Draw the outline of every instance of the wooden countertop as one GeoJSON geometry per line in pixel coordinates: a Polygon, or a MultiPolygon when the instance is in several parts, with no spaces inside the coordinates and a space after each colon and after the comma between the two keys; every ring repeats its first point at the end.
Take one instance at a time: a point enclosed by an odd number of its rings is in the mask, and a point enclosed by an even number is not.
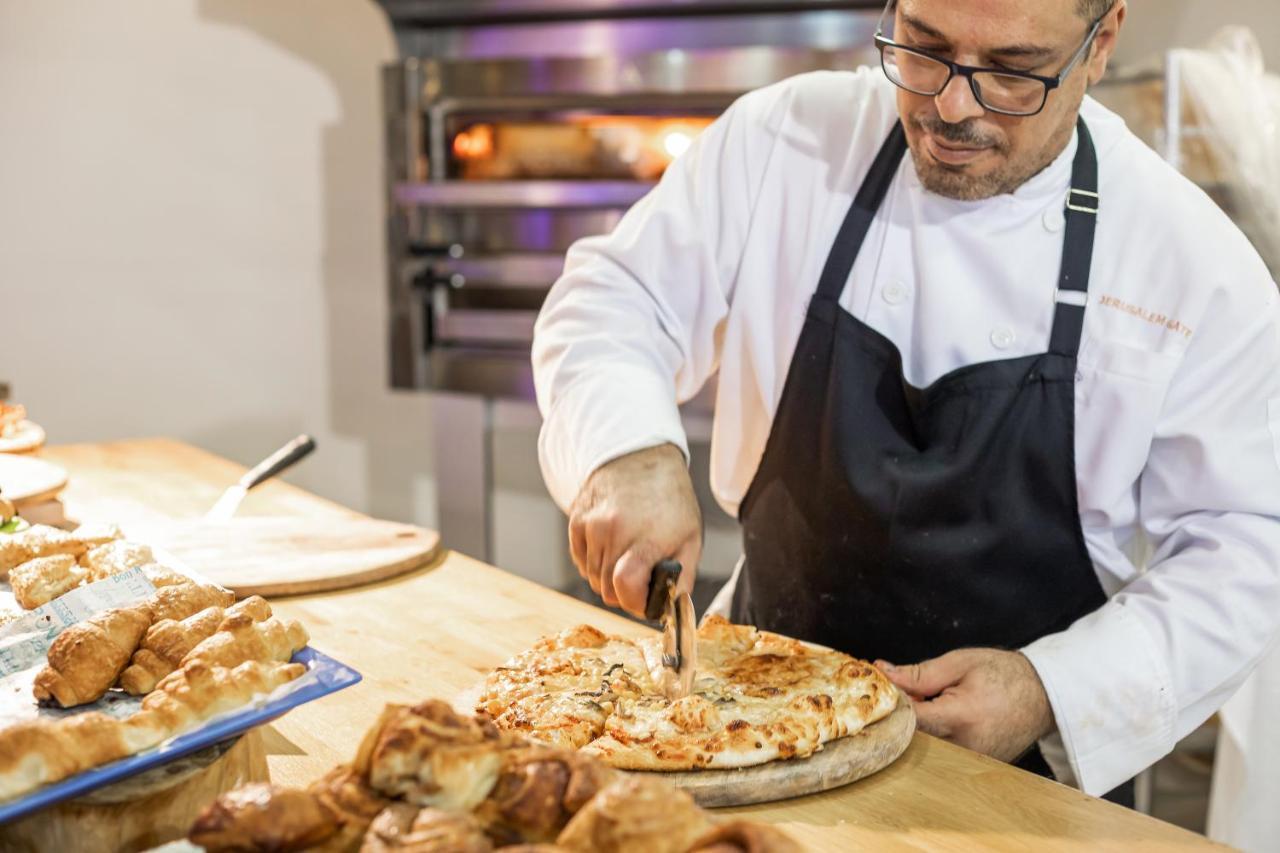
{"type": "MultiPolygon", "coordinates": [[[[273,781],[289,785],[302,785],[351,756],[359,738],[386,702],[414,703],[430,696],[449,698],[474,685],[486,671],[545,634],[584,621],[608,631],[635,634],[646,628],[457,553],[447,552],[436,564],[414,573],[359,589],[273,600],[276,611],[305,622],[314,646],[362,672],[361,684],[299,708],[269,727],[266,738],[273,781]]],[[[978,848],[1009,850],[1146,850],[1210,846],[1205,838],[919,733],[903,757],[888,769],[843,789],[789,801],[724,811],[778,824],[812,850],[956,850],[978,848]]],[[[67,467],[72,480],[63,497],[71,518],[121,522],[201,515],[245,469],[182,443],[163,438],[47,448],[40,455],[67,467]]],[[[354,516],[350,510],[274,480],[252,491],[240,509],[244,515],[354,516]]]]}

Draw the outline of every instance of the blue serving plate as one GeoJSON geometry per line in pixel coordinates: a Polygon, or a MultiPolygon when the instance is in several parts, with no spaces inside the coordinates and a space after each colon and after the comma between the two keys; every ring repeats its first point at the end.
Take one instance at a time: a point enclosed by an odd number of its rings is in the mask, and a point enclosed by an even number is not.
{"type": "Polygon", "coordinates": [[[0,804],[0,825],[53,804],[67,800],[167,763],[187,754],[212,746],[279,717],[293,708],[355,684],[361,680],[361,675],[349,667],[309,647],[305,647],[293,656],[292,662],[305,664],[309,672],[299,678],[299,686],[275,700],[221,717],[154,748],[78,774],[15,799],[0,804]]]}

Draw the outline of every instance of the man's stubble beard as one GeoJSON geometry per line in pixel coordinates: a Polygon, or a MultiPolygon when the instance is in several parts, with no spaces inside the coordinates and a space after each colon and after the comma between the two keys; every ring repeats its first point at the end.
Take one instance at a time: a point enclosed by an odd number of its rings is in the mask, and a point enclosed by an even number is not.
{"type": "MultiPolygon", "coordinates": [[[[1035,155],[1023,161],[1006,161],[994,170],[977,176],[968,175],[963,167],[952,167],[933,160],[928,154],[910,149],[917,174],[925,190],[944,197],[961,201],[978,201],[1013,192],[1053,162],[1065,147],[1075,126],[1074,121],[1059,128],[1035,155]]],[[[927,132],[944,140],[963,145],[993,145],[996,154],[1007,157],[1007,144],[979,132],[971,121],[949,124],[936,117],[913,117],[908,120],[921,133],[927,132]]]]}

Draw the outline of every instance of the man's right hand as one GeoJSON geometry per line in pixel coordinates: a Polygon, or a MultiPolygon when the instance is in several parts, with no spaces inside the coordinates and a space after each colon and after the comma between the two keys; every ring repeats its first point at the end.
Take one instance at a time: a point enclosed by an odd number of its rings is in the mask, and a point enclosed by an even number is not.
{"type": "Polygon", "coordinates": [[[673,445],[667,444],[622,456],[593,471],[570,508],[569,535],[572,557],[578,570],[609,607],[620,607],[636,616],[643,616],[652,569],[661,559],[674,558],[684,566],[679,585],[686,590],[692,589],[702,545],[702,520],[683,452],[673,445]]]}

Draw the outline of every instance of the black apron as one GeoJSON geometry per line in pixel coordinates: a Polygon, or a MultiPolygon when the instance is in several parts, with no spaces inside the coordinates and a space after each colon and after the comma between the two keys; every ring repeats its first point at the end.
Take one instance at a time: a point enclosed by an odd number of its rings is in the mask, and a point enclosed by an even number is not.
{"type": "MultiPolygon", "coordinates": [[[[1097,162],[1090,134],[1081,119],[1067,208],[1063,255],[1049,351],[1038,355],[972,364],[952,371],[925,388],[912,387],[904,378],[900,353],[892,342],[838,306],[857,256],[907,147],[901,124],[896,125],[872,165],[837,235],[806,315],[760,466],[741,504],[745,557],[733,598],[733,620],[837,648],[861,658],[913,664],[965,646],[1015,649],[1068,626],[1106,601],[1085,545],[1077,502],[1074,454],[1074,382],[1091,264],[1097,201],[1097,162]]],[[[1044,760],[1035,749],[1021,763],[1045,774],[1044,760]]]]}

